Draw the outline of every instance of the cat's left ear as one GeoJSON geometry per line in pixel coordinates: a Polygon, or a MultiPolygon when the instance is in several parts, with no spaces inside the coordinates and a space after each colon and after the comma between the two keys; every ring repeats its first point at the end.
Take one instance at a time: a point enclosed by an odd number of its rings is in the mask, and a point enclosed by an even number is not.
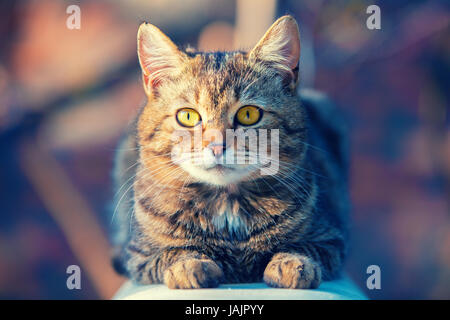
{"type": "Polygon", "coordinates": [[[300,38],[298,26],[295,20],[292,16],[287,15],[280,18],[276,21],[273,24],[259,42],[251,51],[249,55],[250,59],[256,62],[261,62],[278,70],[290,76],[292,81],[296,84],[298,75],[298,63],[300,56],[300,38]]]}
{"type": "Polygon", "coordinates": [[[142,23],[139,28],[137,38],[138,45],[137,48],[139,60],[143,75],[143,82],[146,93],[150,96],[160,84],[172,75],[179,71],[182,64],[186,57],[184,53],[178,49],[176,45],[161,31],[155,26],[149,23],[142,23]]]}

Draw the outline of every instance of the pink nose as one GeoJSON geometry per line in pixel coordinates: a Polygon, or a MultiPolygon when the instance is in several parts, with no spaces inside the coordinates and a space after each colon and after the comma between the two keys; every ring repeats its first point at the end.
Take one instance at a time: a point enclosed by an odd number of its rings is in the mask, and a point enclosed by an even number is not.
{"type": "Polygon", "coordinates": [[[224,148],[223,144],[210,144],[208,147],[212,150],[213,154],[217,157],[221,156],[223,153],[224,148]]]}

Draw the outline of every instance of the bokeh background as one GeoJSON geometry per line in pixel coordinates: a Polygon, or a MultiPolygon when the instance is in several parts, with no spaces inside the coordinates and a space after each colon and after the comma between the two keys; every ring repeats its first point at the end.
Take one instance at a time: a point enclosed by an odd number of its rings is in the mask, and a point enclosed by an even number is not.
{"type": "Polygon", "coordinates": [[[332,98],[348,120],[351,142],[352,250],[346,267],[349,275],[371,299],[450,299],[450,128],[449,122],[450,13],[448,1],[406,1],[237,0],[229,1],[185,0],[112,0],[108,1],[18,0],[0,2],[0,298],[25,299],[90,299],[111,297],[124,280],[115,274],[109,265],[107,231],[111,216],[112,197],[111,168],[118,138],[144,102],[136,53],[136,33],[140,22],[149,21],[158,26],[178,44],[192,46],[205,50],[251,48],[277,16],[290,13],[298,19],[302,39],[301,86],[322,90],[332,98]],[[66,268],[73,264],[80,265],[82,270],[82,290],[68,290],[66,268]],[[66,27],[66,9],[71,3],[81,7],[81,30],[71,30],[66,27]],[[381,7],[381,30],[368,30],[366,7],[375,3],[381,7]],[[381,290],[368,290],[366,269],[371,263],[381,267],[381,290]]]}

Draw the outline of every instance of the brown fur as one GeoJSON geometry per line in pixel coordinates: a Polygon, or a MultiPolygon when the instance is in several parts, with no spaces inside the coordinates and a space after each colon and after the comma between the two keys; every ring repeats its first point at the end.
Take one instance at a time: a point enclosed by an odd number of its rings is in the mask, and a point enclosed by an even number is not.
{"type": "Polygon", "coordinates": [[[156,27],[149,25],[140,26],[138,50],[143,71],[143,83],[149,99],[138,118],[135,132],[127,135],[122,145],[138,147],[120,149],[117,160],[117,168],[125,176],[118,179],[120,186],[129,181],[134,184],[126,191],[133,195],[128,204],[118,203],[117,219],[122,236],[116,243],[120,248],[119,259],[126,274],[140,283],[165,283],[171,288],[196,288],[217,286],[220,282],[241,282],[264,281],[271,286],[291,288],[316,288],[322,280],[338,276],[346,250],[346,190],[339,152],[318,151],[314,146],[312,126],[317,128],[328,122],[315,113],[310,119],[297,93],[296,49],[289,50],[289,46],[295,46],[298,39],[297,25],[291,16],[279,19],[251,52],[197,53],[179,51],[156,27]],[[234,116],[241,105],[257,105],[264,109],[263,118],[253,128],[280,129],[279,172],[274,176],[263,176],[255,172],[235,183],[224,186],[212,185],[193,176],[171,161],[170,153],[173,146],[171,134],[179,128],[174,116],[179,108],[195,108],[202,116],[202,130],[212,128],[222,131],[236,127],[234,116]],[[224,214],[239,221],[234,229],[217,223],[224,214]],[[173,56],[165,60],[158,60],[157,55],[162,52],[173,56]],[[128,168],[133,162],[138,164],[124,174],[125,163],[128,168]],[[155,58],[159,64],[150,63],[155,58]]]}

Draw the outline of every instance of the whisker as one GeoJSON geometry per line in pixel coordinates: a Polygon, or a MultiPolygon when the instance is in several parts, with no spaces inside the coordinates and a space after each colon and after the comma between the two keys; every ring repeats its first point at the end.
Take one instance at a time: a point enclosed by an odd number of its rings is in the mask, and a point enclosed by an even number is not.
{"type": "MultiPolygon", "coordinates": [[[[145,167],[144,167],[142,172],[139,173],[146,173],[140,179],[144,179],[151,175],[156,173],[163,169],[164,169],[164,167],[168,165],[172,165],[170,162],[172,161],[166,161],[159,165],[155,170],[151,170],[145,167]]],[[[122,201],[125,196],[131,189],[134,185],[134,183],[131,183],[127,190],[123,193],[116,206],[111,219],[111,223],[112,223],[114,219],[118,209],[122,201]]],[[[138,174],[137,172],[135,176],[138,174]]]]}

